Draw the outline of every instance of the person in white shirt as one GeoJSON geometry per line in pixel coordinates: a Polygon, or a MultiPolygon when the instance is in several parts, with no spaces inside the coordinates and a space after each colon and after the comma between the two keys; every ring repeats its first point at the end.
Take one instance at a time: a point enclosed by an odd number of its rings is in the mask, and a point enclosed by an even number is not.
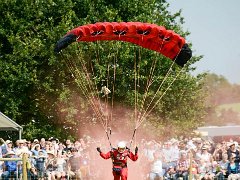
{"type": "Polygon", "coordinates": [[[149,175],[149,179],[152,180],[153,180],[158,177],[158,178],[163,179],[163,176],[164,172],[162,166],[162,155],[160,151],[155,151],[154,154],[154,159],[151,164],[151,169],[149,175]]]}

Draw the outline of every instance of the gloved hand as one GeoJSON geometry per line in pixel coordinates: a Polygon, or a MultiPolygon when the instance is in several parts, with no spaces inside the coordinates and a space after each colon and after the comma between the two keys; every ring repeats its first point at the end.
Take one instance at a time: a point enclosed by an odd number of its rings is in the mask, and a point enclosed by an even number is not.
{"type": "Polygon", "coordinates": [[[136,145],[135,150],[135,154],[139,153],[138,152],[138,147],[136,145]]]}
{"type": "Polygon", "coordinates": [[[126,151],[127,149],[129,153],[130,152],[130,148],[126,147],[126,151]]]}
{"type": "Polygon", "coordinates": [[[101,147],[97,147],[97,150],[100,154],[102,152],[100,148],[101,147]]]}

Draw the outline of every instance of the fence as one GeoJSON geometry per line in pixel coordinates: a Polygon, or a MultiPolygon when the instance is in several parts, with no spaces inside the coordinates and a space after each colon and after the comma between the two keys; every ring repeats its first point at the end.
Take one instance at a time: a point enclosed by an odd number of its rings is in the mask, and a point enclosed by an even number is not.
{"type": "MultiPolygon", "coordinates": [[[[22,156],[22,158],[0,158],[0,161],[22,161],[22,178],[23,180],[27,180],[27,169],[28,155],[24,153],[22,156]]],[[[18,172],[17,175],[18,177],[18,172]]]]}

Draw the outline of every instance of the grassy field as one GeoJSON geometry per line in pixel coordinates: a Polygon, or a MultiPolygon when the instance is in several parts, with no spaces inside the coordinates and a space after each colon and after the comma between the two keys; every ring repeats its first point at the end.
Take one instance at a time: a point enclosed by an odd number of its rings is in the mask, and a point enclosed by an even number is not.
{"type": "Polygon", "coordinates": [[[232,110],[240,113],[240,103],[234,103],[232,104],[227,104],[221,105],[217,107],[217,111],[218,109],[219,111],[225,109],[225,110],[232,109],[232,110]]]}

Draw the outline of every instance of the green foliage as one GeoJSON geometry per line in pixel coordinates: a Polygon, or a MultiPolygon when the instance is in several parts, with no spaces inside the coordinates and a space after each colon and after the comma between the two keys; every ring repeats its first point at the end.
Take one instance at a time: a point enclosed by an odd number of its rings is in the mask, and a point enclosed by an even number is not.
{"type": "Polygon", "coordinates": [[[238,85],[229,83],[226,78],[223,77],[223,76],[210,73],[206,73],[206,74],[203,80],[202,80],[204,84],[203,90],[204,90],[207,96],[206,100],[206,104],[208,115],[206,118],[206,123],[209,125],[220,125],[235,124],[239,124],[239,112],[237,111],[239,102],[240,102],[240,86],[238,85]]]}
{"type": "MultiPolygon", "coordinates": [[[[14,0],[1,0],[0,5],[0,87],[0,110],[24,127],[24,137],[31,138],[42,136],[49,137],[54,135],[62,138],[81,134],[79,127],[85,128],[88,124],[97,125],[96,118],[86,102],[86,98],[77,85],[83,81],[73,77],[66,65],[65,59],[54,55],[53,50],[56,41],[72,28],[83,24],[104,21],[138,21],[156,23],[183,35],[187,36],[189,32],[183,32],[181,26],[183,19],[180,12],[172,15],[168,10],[168,3],[161,0],[133,0],[129,1],[123,0],[37,0],[30,1],[26,0],[18,1],[14,0]]],[[[95,78],[99,89],[105,82],[101,81],[107,77],[107,69],[110,61],[113,67],[115,61],[118,66],[116,70],[117,77],[114,82],[116,86],[114,101],[121,106],[131,107],[135,104],[134,77],[135,76],[133,58],[138,61],[140,86],[138,97],[143,99],[147,79],[153,61],[157,60],[157,64],[153,79],[155,80],[147,97],[153,97],[158,87],[158,83],[162,81],[171,63],[170,61],[150,51],[125,43],[117,43],[107,42],[101,44],[95,43],[87,44],[83,43],[78,51],[79,46],[72,46],[68,48],[71,55],[77,50],[77,56],[67,56],[79,66],[82,58],[89,69],[90,62],[101,60],[101,63],[95,63],[95,78]]],[[[192,129],[201,121],[203,112],[203,96],[201,90],[200,78],[194,78],[188,74],[192,69],[189,65],[154,110],[149,119],[156,124],[156,132],[167,125],[181,128],[192,129]]],[[[157,97],[161,96],[175,75],[168,78],[165,85],[158,93],[157,97]]],[[[202,57],[195,57],[189,64],[197,61],[202,57]]],[[[174,66],[174,70],[177,74],[181,70],[174,66]]],[[[113,78],[108,82],[113,85],[113,78]]]]}

